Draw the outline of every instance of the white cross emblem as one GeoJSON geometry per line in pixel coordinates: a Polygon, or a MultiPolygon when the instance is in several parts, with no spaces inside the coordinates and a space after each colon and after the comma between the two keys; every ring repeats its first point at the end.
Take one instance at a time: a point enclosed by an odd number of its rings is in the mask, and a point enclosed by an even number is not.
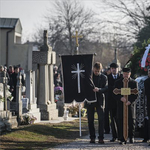
{"type": "Polygon", "coordinates": [[[81,72],[85,72],[85,70],[81,70],[84,66],[82,63],[80,67],[78,62],[77,64],[77,68],[75,65],[72,65],[72,69],[76,70],[74,71],[72,71],[70,72],[75,74],[72,76],[72,79],[76,79],[77,76],[78,89],[78,93],[81,93],[80,84],[80,75],[83,79],[84,78],[84,74],[81,72]]]}

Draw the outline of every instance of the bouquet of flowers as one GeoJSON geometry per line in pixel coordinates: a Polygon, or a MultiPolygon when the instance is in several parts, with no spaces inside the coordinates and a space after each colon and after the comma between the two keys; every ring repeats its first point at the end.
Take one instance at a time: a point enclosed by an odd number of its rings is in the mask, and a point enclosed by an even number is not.
{"type": "Polygon", "coordinates": [[[145,71],[149,71],[148,70],[150,67],[150,54],[149,52],[145,63],[145,67],[143,67],[145,68],[141,67],[141,60],[139,61],[139,65],[141,68],[142,69],[145,71]]]}
{"type": "Polygon", "coordinates": [[[33,115],[29,113],[26,113],[22,115],[21,120],[21,124],[23,125],[34,124],[35,120],[37,120],[37,118],[33,116],[33,115]]]}
{"type": "Polygon", "coordinates": [[[61,99],[59,98],[62,98],[63,88],[63,87],[58,86],[54,88],[55,102],[56,102],[61,99]]]}
{"type": "MultiPolygon", "coordinates": [[[[11,86],[7,85],[6,90],[6,96],[8,100],[12,101],[13,99],[12,93],[9,91],[10,87],[11,86]]],[[[3,89],[0,89],[0,101],[4,101],[4,94],[3,89]]]]}

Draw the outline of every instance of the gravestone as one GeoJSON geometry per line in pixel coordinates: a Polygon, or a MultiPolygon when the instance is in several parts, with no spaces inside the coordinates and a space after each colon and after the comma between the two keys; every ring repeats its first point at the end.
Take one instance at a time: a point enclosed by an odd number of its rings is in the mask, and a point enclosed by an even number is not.
{"type": "MultiPolygon", "coordinates": [[[[35,117],[36,117],[35,123],[40,122],[41,118],[41,114],[39,108],[37,108],[37,98],[35,96],[35,71],[31,71],[31,70],[27,72],[26,75],[26,97],[28,98],[22,99],[24,102],[24,109],[22,110],[27,110],[25,111],[31,114],[35,117]],[[29,103],[29,107],[28,105],[29,103]]],[[[25,113],[24,111],[23,113],[25,113]]]]}
{"type": "MultiPolygon", "coordinates": [[[[3,85],[4,84],[0,83],[0,94],[3,98],[4,96],[3,89],[3,85]]],[[[3,103],[2,99],[0,99],[0,111],[3,111],[4,109],[4,101],[3,103]]]]}
{"type": "MultiPolygon", "coordinates": [[[[11,112],[5,107],[4,106],[5,101],[0,100],[0,134],[4,131],[9,130],[10,132],[11,128],[14,128],[18,126],[17,119],[17,117],[16,116],[12,116],[12,112],[11,112]]],[[[1,94],[3,98],[4,96],[4,84],[2,83],[0,83],[0,96],[1,94]]]]}
{"type": "Polygon", "coordinates": [[[56,109],[56,105],[54,101],[54,90],[53,71],[53,65],[55,64],[56,60],[56,56],[55,52],[53,52],[51,47],[48,45],[47,38],[47,31],[44,31],[44,43],[40,50],[41,51],[33,51],[33,59],[32,59],[34,67],[38,69],[36,70],[37,88],[37,100],[38,108],[40,108],[41,116],[41,120],[49,120],[56,119],[58,116],[58,110],[56,109]]]}

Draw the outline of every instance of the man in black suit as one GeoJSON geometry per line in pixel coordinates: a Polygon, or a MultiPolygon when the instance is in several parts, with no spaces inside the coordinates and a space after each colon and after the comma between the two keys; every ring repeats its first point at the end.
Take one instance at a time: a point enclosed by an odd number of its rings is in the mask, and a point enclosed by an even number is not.
{"type": "MultiPolygon", "coordinates": [[[[126,104],[128,107],[128,125],[129,129],[128,131],[129,135],[128,133],[130,139],[130,143],[134,143],[134,139],[135,125],[136,114],[135,113],[135,100],[136,100],[138,95],[136,95],[132,94],[128,96],[128,101],[126,101],[126,98],[122,96],[124,95],[119,94],[114,96],[117,101],[117,117],[119,133],[119,137],[121,142],[119,143],[122,144],[126,144],[126,142],[123,136],[123,103],[127,103],[126,104]]],[[[135,87],[137,90],[137,82],[133,80],[130,76],[131,76],[131,72],[130,68],[123,68],[123,78],[121,78],[115,82],[115,86],[114,87],[119,89],[123,88],[123,79],[125,78],[129,80],[128,84],[128,88],[134,89],[135,87]]]]}
{"type": "Polygon", "coordinates": [[[108,77],[108,106],[110,113],[111,122],[112,138],[110,141],[111,142],[113,142],[117,140],[118,136],[118,126],[116,117],[117,109],[117,101],[114,99],[113,94],[114,85],[115,81],[121,78],[122,77],[118,72],[118,65],[116,63],[112,63],[111,65],[110,63],[110,67],[111,73],[108,77]]]}
{"type": "Polygon", "coordinates": [[[104,136],[104,110],[103,106],[104,102],[104,98],[103,93],[107,91],[107,77],[105,75],[101,74],[102,67],[101,63],[98,62],[94,64],[93,71],[93,80],[95,87],[93,90],[96,94],[97,100],[97,102],[91,103],[87,103],[87,110],[88,118],[88,122],[90,137],[91,140],[90,143],[95,143],[95,137],[96,139],[94,124],[94,119],[95,109],[98,115],[98,123],[99,125],[98,130],[99,138],[98,136],[99,142],[100,144],[104,144],[104,140],[103,142],[104,136]]]}
{"type": "MultiPolygon", "coordinates": [[[[145,93],[147,100],[147,107],[148,121],[148,128],[149,136],[148,136],[150,140],[150,67],[148,70],[148,77],[144,82],[145,93]]],[[[150,147],[150,144],[149,145],[150,147]]]]}

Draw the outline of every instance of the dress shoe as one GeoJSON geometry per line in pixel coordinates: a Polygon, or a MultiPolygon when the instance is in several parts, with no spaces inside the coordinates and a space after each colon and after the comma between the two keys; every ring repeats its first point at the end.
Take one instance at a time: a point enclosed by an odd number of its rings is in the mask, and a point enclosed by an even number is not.
{"type": "Polygon", "coordinates": [[[150,146],[150,142],[149,145],[147,146],[150,146]]]}
{"type": "Polygon", "coordinates": [[[91,143],[95,143],[95,139],[91,139],[90,142],[91,143]]]}
{"type": "Polygon", "coordinates": [[[145,139],[141,142],[146,143],[147,143],[147,141],[149,140],[145,139]]]}
{"type": "Polygon", "coordinates": [[[104,141],[101,139],[100,138],[98,143],[100,144],[104,144],[104,141]]]}
{"type": "Polygon", "coordinates": [[[132,143],[134,143],[134,138],[130,138],[129,142],[132,143]]]}
{"type": "Polygon", "coordinates": [[[118,144],[123,145],[127,144],[126,143],[126,141],[122,141],[118,144]]]}
{"type": "Polygon", "coordinates": [[[116,140],[116,138],[113,138],[109,141],[111,142],[115,142],[116,140]]]}

